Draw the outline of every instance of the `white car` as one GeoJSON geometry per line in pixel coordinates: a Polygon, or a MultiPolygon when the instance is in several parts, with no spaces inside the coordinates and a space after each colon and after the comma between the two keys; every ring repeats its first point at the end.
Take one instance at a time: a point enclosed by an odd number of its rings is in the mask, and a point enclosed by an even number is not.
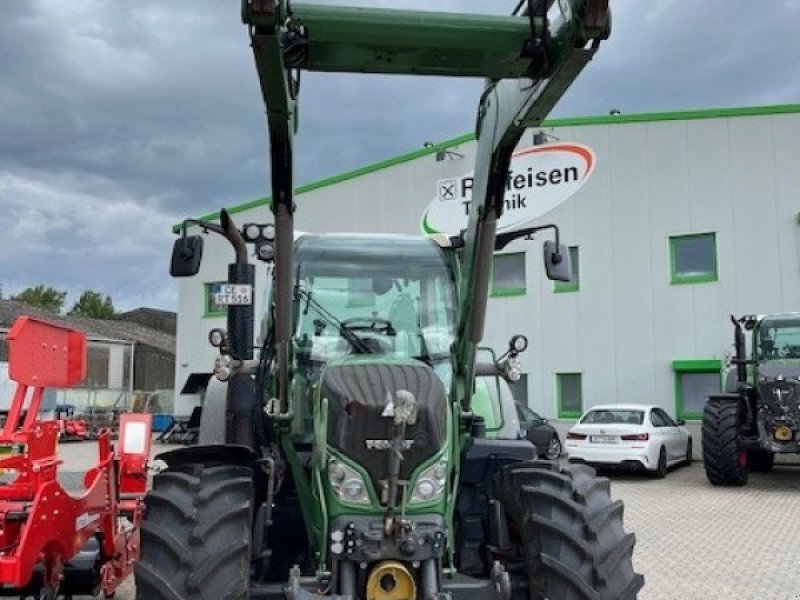
{"type": "Polygon", "coordinates": [[[565,442],[565,450],[569,461],[601,466],[618,465],[644,469],[658,477],[665,477],[669,466],[681,463],[690,464],[692,455],[692,440],[683,420],[674,421],[664,410],[656,406],[632,404],[613,404],[593,407],[584,413],[576,425],[569,430],[565,442]]]}

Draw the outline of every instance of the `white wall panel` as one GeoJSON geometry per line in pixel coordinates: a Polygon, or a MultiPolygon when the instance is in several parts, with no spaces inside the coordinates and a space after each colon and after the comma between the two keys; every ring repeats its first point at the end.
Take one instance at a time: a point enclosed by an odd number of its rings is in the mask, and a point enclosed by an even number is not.
{"type": "MultiPolygon", "coordinates": [[[[530,406],[548,418],[556,415],[555,372],[582,372],[585,405],[616,400],[656,402],[673,414],[676,406],[672,360],[722,358],[730,351],[732,336],[729,313],[800,311],[800,168],[800,113],[585,125],[548,130],[562,141],[584,143],[595,150],[597,162],[593,176],[575,196],[538,221],[559,224],[565,244],[580,246],[580,292],[553,293],[553,284],[542,277],[541,240],[516,242],[506,251],[527,251],[527,295],[491,299],[484,343],[503,351],[511,334],[524,333],[532,343],[523,358],[530,406]],[[711,231],[716,232],[719,281],[684,285],[670,284],[669,236],[711,231]]],[[[475,143],[465,143],[452,149],[465,157],[436,161],[433,153],[297,195],[297,228],[312,232],[336,231],[418,233],[421,213],[436,194],[436,180],[465,174],[473,169],[475,143]]],[[[188,372],[207,371],[215,354],[206,341],[208,328],[222,324],[222,319],[203,319],[201,282],[223,279],[232,254],[220,239],[208,238],[202,272],[197,278],[181,281],[176,386],[181,387],[188,372]]],[[[261,207],[235,216],[238,222],[269,219],[268,209],[261,207]]],[[[532,136],[526,135],[521,147],[530,146],[532,136]]]]}

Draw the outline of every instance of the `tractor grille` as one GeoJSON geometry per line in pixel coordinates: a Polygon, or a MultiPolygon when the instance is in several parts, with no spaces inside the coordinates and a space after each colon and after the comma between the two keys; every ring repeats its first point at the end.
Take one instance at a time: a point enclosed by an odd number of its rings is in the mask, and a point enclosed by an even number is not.
{"type": "Polygon", "coordinates": [[[759,382],[759,395],[762,403],[769,407],[774,416],[790,416],[794,417],[797,414],[800,403],[800,382],[796,379],[770,378],[762,378],[759,382]]]}
{"type": "Polygon", "coordinates": [[[446,442],[446,430],[447,398],[442,382],[430,367],[422,364],[392,363],[360,363],[327,367],[321,381],[321,397],[328,400],[328,443],[368,471],[376,490],[380,493],[382,481],[388,477],[389,451],[386,447],[393,435],[393,418],[381,416],[390,398],[394,399],[396,390],[407,390],[413,394],[418,404],[417,424],[406,427],[406,440],[412,444],[405,450],[400,472],[401,480],[408,480],[414,469],[441,449],[446,442]]]}

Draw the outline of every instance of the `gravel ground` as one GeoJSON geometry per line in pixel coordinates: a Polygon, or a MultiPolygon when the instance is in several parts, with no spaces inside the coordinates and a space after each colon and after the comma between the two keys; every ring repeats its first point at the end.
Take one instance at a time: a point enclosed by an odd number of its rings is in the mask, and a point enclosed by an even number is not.
{"type": "MultiPolygon", "coordinates": [[[[612,479],[612,495],[625,501],[625,528],[636,534],[637,544],[634,556],[635,569],[645,575],[646,583],[639,600],[711,599],[762,600],[800,600],[800,571],[797,567],[798,555],[791,549],[800,534],[800,464],[779,464],[771,474],[751,474],[749,485],[743,488],[716,488],[707,483],[702,463],[696,462],[692,466],[676,468],[662,481],[644,476],[614,472],[602,474],[612,479]]],[[[96,451],[93,442],[62,444],[62,455],[65,461],[62,480],[70,488],[81,485],[81,476],[76,472],[84,470],[94,462],[96,451]]],[[[116,600],[135,600],[135,589],[132,581],[127,581],[117,593],[116,600]]],[[[155,446],[154,454],[168,447],[155,446]]]]}

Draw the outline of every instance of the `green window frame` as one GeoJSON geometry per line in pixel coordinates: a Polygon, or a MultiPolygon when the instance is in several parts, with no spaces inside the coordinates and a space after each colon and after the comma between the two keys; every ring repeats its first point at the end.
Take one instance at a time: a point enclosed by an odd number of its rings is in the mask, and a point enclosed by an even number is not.
{"type": "Polygon", "coordinates": [[[580,288],[580,263],[579,261],[580,255],[578,246],[571,246],[567,249],[569,250],[572,269],[572,281],[567,282],[555,281],[553,289],[554,293],[564,293],[577,292],[580,288]]]}
{"type": "Polygon", "coordinates": [[[702,421],[702,407],[695,401],[692,407],[684,396],[685,378],[693,376],[706,376],[705,386],[712,382],[716,382],[717,386],[708,387],[708,393],[719,393],[723,390],[724,377],[723,362],[718,359],[702,359],[698,360],[675,360],[672,364],[674,376],[675,411],[677,419],[683,419],[687,421],[702,421]]]}
{"type": "Polygon", "coordinates": [[[562,372],[556,374],[556,390],[557,414],[560,419],[574,419],[580,417],[583,412],[582,383],[582,373],[576,372],[562,372]]]}
{"type": "Polygon", "coordinates": [[[690,284],[718,281],[718,267],[716,233],[711,232],[671,236],[669,238],[671,284],[690,284]],[[697,264],[698,258],[700,262],[706,263],[698,268],[697,264]],[[705,257],[702,253],[708,253],[705,257]]]}
{"type": "Polygon", "coordinates": [[[514,253],[495,254],[493,260],[490,295],[493,297],[499,297],[518,296],[525,295],[527,290],[526,277],[526,257],[525,252],[518,252],[514,253]]]}
{"type": "Polygon", "coordinates": [[[216,281],[204,283],[203,289],[204,296],[203,303],[204,309],[203,318],[209,318],[227,316],[227,308],[214,304],[212,297],[213,291],[213,287],[216,285],[228,283],[224,281],[216,281]]]}

